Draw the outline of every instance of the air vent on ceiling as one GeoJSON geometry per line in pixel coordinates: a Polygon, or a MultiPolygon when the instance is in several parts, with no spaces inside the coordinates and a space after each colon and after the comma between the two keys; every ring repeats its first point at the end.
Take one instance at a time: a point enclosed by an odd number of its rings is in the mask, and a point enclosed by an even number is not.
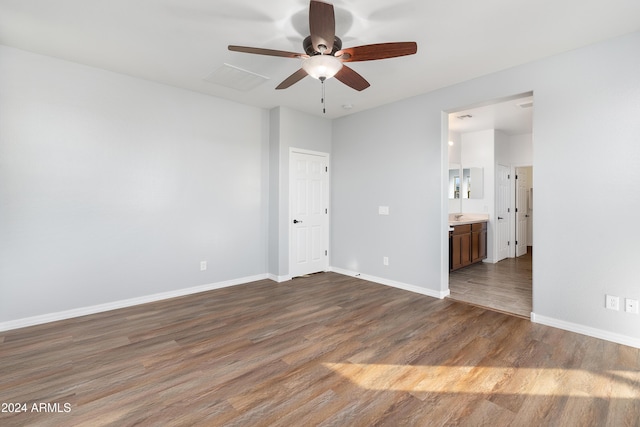
{"type": "Polygon", "coordinates": [[[269,78],[225,63],[222,66],[215,70],[208,76],[204,80],[208,82],[228,87],[241,91],[248,91],[269,80],[269,78]]]}
{"type": "Polygon", "coordinates": [[[516,104],[519,107],[524,109],[533,107],[533,101],[528,101],[516,104]]]}
{"type": "Polygon", "coordinates": [[[473,116],[469,114],[467,114],[463,115],[457,116],[458,119],[463,120],[470,118],[474,117],[473,116]]]}

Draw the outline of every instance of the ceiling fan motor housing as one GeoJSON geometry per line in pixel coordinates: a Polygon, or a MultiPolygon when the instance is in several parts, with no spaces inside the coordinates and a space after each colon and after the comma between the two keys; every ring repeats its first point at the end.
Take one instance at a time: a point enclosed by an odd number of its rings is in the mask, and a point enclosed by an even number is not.
{"type": "MultiPolygon", "coordinates": [[[[315,50],[313,46],[311,36],[307,36],[303,41],[303,47],[306,54],[310,56],[320,55],[322,53],[315,50]]],[[[342,49],[342,42],[339,37],[335,36],[334,39],[333,47],[331,52],[324,52],[324,54],[330,54],[335,57],[335,53],[342,49]]]]}

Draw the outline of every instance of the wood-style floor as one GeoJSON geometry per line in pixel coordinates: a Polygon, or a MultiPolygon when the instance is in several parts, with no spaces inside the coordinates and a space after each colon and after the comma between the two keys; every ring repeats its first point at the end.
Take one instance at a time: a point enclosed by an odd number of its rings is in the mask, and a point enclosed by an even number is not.
{"type": "Polygon", "coordinates": [[[279,284],[267,280],[89,316],[0,333],[0,403],[27,405],[24,413],[0,413],[0,426],[194,426],[439,426],[443,425],[492,426],[638,426],[640,421],[640,350],[532,323],[527,320],[447,299],[441,300],[333,273],[324,273],[279,284]],[[56,412],[33,411],[40,408],[59,408],[56,412]]]}
{"type": "Polygon", "coordinates": [[[450,273],[449,280],[450,298],[515,315],[529,319],[532,311],[532,247],[529,247],[526,254],[517,258],[507,258],[494,264],[488,263],[477,263],[450,273]]]}

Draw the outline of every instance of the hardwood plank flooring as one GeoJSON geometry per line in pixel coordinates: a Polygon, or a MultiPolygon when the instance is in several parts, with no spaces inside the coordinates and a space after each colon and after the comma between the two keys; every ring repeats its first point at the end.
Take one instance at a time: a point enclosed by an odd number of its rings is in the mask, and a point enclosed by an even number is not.
{"type": "Polygon", "coordinates": [[[333,273],[324,273],[279,284],[267,280],[108,312],[0,333],[0,426],[403,426],[480,425],[503,426],[638,426],[640,421],[640,350],[536,324],[523,319],[447,299],[440,300],[333,273]],[[15,404],[26,404],[24,412],[6,412],[15,404]]]}
{"type": "Polygon", "coordinates": [[[529,319],[532,311],[532,249],[530,246],[526,255],[516,258],[509,258],[502,260],[495,264],[483,263],[474,264],[450,273],[449,280],[450,298],[457,300],[529,319]]]}

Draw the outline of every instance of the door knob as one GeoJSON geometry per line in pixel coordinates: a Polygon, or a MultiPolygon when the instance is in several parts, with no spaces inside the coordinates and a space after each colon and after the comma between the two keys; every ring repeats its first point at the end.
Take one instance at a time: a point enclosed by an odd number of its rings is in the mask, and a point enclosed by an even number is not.
{"type": "Polygon", "coordinates": [[[301,223],[303,222],[296,219],[294,219],[293,222],[294,224],[301,223]]]}

